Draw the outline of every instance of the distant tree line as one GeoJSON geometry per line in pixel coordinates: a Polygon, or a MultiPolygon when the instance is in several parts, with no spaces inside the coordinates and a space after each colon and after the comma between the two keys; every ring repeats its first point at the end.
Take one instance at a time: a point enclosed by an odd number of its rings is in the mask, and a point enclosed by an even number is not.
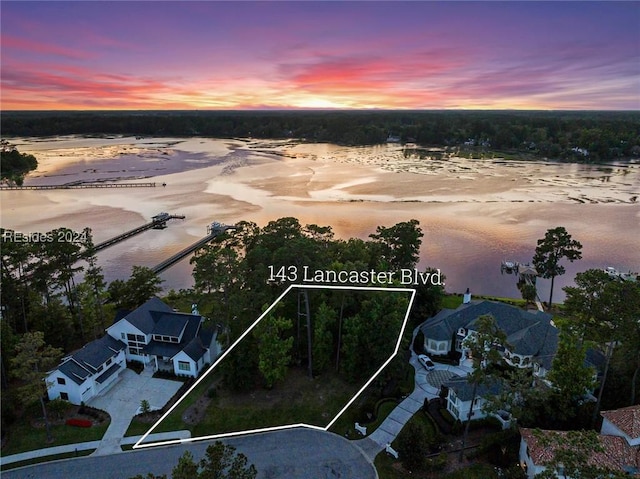
{"type": "Polygon", "coordinates": [[[640,157],[640,112],[600,112],[488,111],[475,112],[453,111],[230,111],[58,112],[4,112],[0,121],[1,130],[5,136],[43,136],[72,134],[89,135],[117,134],[145,136],[202,136],[219,138],[246,137],[269,139],[295,138],[315,142],[326,142],[348,145],[372,145],[384,143],[390,135],[402,141],[424,146],[463,147],[513,152],[559,160],[590,162],[640,157]]]}

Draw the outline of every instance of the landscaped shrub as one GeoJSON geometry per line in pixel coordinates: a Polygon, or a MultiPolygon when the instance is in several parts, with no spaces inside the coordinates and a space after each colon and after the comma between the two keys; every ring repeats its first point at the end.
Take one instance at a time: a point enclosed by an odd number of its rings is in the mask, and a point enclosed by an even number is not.
{"type": "Polygon", "coordinates": [[[144,365],[142,362],[136,361],[127,361],[126,363],[126,367],[130,369],[131,369],[138,374],[140,374],[144,369],[144,365]]]}
{"type": "Polygon", "coordinates": [[[69,418],[71,419],[67,419],[66,424],[70,426],[88,428],[92,426],[92,422],[90,420],[78,418],[69,418]]]}
{"type": "Polygon", "coordinates": [[[454,417],[451,414],[446,408],[440,408],[439,410],[440,414],[448,423],[453,425],[456,421],[454,417]]]}

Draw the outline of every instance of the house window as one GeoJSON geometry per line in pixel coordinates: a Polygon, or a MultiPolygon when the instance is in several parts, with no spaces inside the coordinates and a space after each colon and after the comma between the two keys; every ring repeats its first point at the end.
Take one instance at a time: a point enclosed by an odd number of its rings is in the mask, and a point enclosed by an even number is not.
{"type": "Polygon", "coordinates": [[[443,342],[438,345],[438,350],[441,351],[446,351],[446,343],[443,342]]]}
{"type": "Polygon", "coordinates": [[[121,338],[124,340],[126,339],[126,335],[123,331],[121,334],[121,338]]]}
{"type": "Polygon", "coordinates": [[[106,362],[106,366],[109,366],[112,362],[112,358],[109,358],[106,362]]]}
{"type": "Polygon", "coordinates": [[[58,377],[57,379],[57,383],[61,385],[65,385],[66,384],[66,380],[64,378],[58,377]]]}
{"type": "Polygon", "coordinates": [[[67,401],[69,400],[69,398],[68,393],[62,392],[60,394],[60,399],[67,401]]]}
{"type": "Polygon", "coordinates": [[[145,336],[141,335],[136,335],[135,337],[138,342],[143,342],[144,344],[145,340],[145,336]]]}
{"type": "Polygon", "coordinates": [[[136,335],[134,334],[128,333],[127,335],[127,339],[131,341],[135,341],[136,339],[136,335]]]}
{"type": "Polygon", "coordinates": [[[178,369],[182,371],[189,371],[191,370],[189,362],[181,361],[179,361],[178,364],[178,369]]]}

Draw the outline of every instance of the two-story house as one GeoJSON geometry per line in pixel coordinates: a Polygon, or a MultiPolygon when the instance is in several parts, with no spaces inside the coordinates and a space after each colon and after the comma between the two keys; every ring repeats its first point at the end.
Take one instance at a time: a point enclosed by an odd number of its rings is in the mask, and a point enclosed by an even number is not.
{"type": "Polygon", "coordinates": [[[433,357],[458,354],[463,359],[468,352],[464,342],[465,338],[475,333],[475,326],[480,316],[489,315],[493,317],[498,328],[505,333],[508,346],[502,353],[506,363],[517,368],[532,368],[536,376],[544,377],[550,368],[558,347],[558,331],[551,321],[552,316],[546,313],[526,311],[503,303],[488,301],[468,301],[455,310],[444,309],[421,325],[420,329],[424,336],[424,350],[433,357]]]}
{"type": "Polygon", "coordinates": [[[126,344],[126,357],[128,361],[136,361],[151,365],[155,371],[160,370],[172,372],[177,375],[197,377],[206,365],[210,364],[222,352],[217,340],[217,328],[210,330],[202,328],[205,320],[201,315],[176,312],[155,296],[135,310],[127,313],[121,313],[112,326],[106,329],[108,334],[126,344]]]}
{"type": "Polygon", "coordinates": [[[133,311],[119,313],[114,322],[107,330],[107,335],[86,345],[81,349],[66,357],[57,368],[45,377],[49,399],[61,398],[75,404],[86,402],[104,391],[118,379],[119,374],[126,366],[126,361],[137,361],[149,366],[155,371],[161,370],[171,372],[180,376],[196,377],[220,355],[221,348],[217,340],[217,328],[203,328],[205,318],[200,315],[176,312],[155,296],[133,311]]]}

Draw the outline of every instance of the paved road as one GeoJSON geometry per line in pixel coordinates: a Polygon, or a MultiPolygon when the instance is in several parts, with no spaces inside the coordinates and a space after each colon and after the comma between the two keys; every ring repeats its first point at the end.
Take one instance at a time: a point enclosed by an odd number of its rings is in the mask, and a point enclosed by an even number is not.
{"type": "MultiPolygon", "coordinates": [[[[307,429],[294,429],[226,439],[225,443],[235,446],[240,451],[258,468],[258,479],[339,479],[377,479],[377,474],[373,466],[354,443],[332,433],[307,429]]],[[[145,475],[149,472],[170,475],[171,471],[184,451],[189,449],[197,459],[202,457],[209,442],[200,442],[186,445],[157,447],[104,456],[91,456],[48,463],[2,472],[2,479],[126,479],[139,474],[145,475]]]]}

